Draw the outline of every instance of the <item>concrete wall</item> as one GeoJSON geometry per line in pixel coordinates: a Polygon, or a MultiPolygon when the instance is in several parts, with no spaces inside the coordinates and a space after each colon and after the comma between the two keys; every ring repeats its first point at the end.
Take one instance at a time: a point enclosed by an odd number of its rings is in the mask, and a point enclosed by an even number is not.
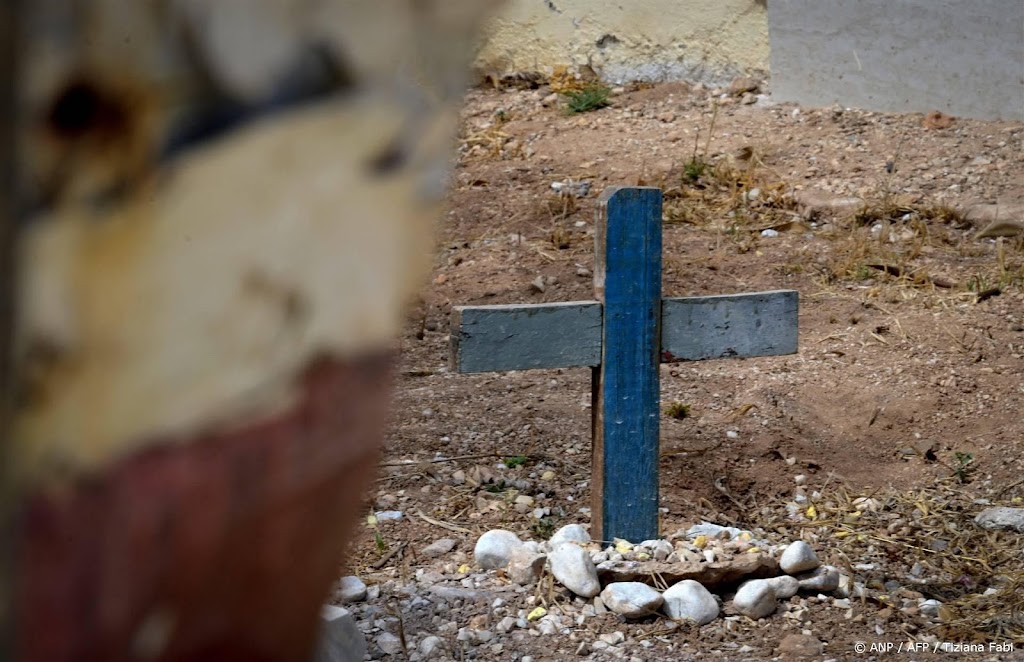
{"type": "Polygon", "coordinates": [[[852,3],[839,0],[770,0],[768,10],[771,38],[771,86],[774,99],[818,106],[834,104],[888,111],[926,112],[936,109],[953,115],[984,119],[1024,119],[1024,0],[860,0],[852,3]]]}
{"type": "Polygon", "coordinates": [[[503,12],[492,22],[477,63],[479,70],[488,73],[535,70],[549,73],[554,66],[590,64],[606,81],[621,82],[636,80],[686,80],[722,83],[739,74],[763,74],[768,68],[768,32],[764,0],[510,0],[503,12]]]}

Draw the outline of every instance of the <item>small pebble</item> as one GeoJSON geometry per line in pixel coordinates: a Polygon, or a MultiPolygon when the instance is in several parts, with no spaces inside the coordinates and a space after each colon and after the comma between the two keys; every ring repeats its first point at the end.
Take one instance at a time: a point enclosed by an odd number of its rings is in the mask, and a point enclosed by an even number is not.
{"type": "Polygon", "coordinates": [[[815,569],[821,564],[816,554],[809,544],[803,541],[795,541],[789,545],[783,553],[780,559],[780,566],[783,571],[791,575],[815,569]]]}
{"type": "Polygon", "coordinates": [[[402,645],[399,637],[389,632],[383,632],[375,640],[377,647],[384,653],[388,655],[397,655],[402,649],[402,645]]]}
{"type": "Polygon", "coordinates": [[[559,544],[566,542],[572,542],[584,545],[590,542],[590,537],[585,527],[578,524],[571,524],[562,527],[555,532],[549,540],[550,547],[553,548],[559,544]]]}
{"type": "Polygon", "coordinates": [[[599,635],[599,639],[603,642],[607,643],[610,646],[614,646],[625,641],[625,636],[623,632],[619,631],[614,631],[612,632],[599,635]]]}
{"type": "Polygon", "coordinates": [[[698,625],[704,625],[716,619],[719,613],[719,605],[714,596],[699,582],[692,580],[684,580],[675,584],[665,591],[662,597],[664,601],[662,609],[667,616],[674,620],[686,620],[691,621],[698,625]]]}
{"type": "Polygon", "coordinates": [[[443,654],[443,641],[440,637],[431,635],[424,638],[420,643],[418,649],[422,659],[429,659],[436,654],[443,654]]]}
{"type": "Polygon", "coordinates": [[[427,558],[436,558],[447,554],[453,550],[456,545],[456,540],[449,538],[442,538],[421,549],[421,555],[427,558]]]}
{"type": "Polygon", "coordinates": [[[771,582],[763,579],[756,579],[748,581],[741,585],[733,600],[733,606],[737,612],[752,619],[760,619],[773,613],[777,609],[776,595],[771,582]]]}
{"type": "Polygon", "coordinates": [[[801,587],[800,583],[796,578],[786,575],[767,579],[765,581],[769,583],[776,596],[777,599],[787,599],[795,595],[801,587]]]}
{"type": "Polygon", "coordinates": [[[607,585],[600,595],[603,602],[608,609],[617,614],[630,618],[641,618],[655,612],[663,604],[663,597],[659,592],[646,584],[639,582],[614,582],[607,585]]]}
{"type": "Polygon", "coordinates": [[[368,590],[366,584],[356,576],[347,576],[341,578],[338,582],[335,598],[343,603],[358,602],[366,599],[368,590]]]}
{"type": "Polygon", "coordinates": [[[829,592],[834,591],[840,587],[840,573],[838,569],[833,566],[821,566],[806,573],[802,573],[796,576],[801,590],[808,591],[822,591],[829,592]]]}
{"type": "Polygon", "coordinates": [[[597,576],[596,568],[587,551],[577,545],[567,544],[560,544],[548,555],[548,560],[552,574],[560,583],[574,593],[582,597],[590,598],[595,596],[601,591],[601,586],[597,576]]]}
{"type": "Polygon", "coordinates": [[[979,526],[986,529],[1009,529],[1020,533],[1024,533],[1024,508],[998,507],[994,507],[985,510],[978,514],[975,519],[975,523],[979,526]]]}
{"type": "Polygon", "coordinates": [[[476,544],[474,551],[474,557],[477,564],[484,569],[494,569],[507,567],[514,550],[523,545],[522,541],[512,532],[498,529],[488,531],[481,535],[476,544]]]}

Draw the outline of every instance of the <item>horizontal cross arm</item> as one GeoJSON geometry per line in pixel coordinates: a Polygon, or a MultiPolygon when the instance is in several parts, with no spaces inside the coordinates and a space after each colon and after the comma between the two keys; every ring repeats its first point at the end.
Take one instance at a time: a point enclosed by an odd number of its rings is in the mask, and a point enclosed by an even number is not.
{"type": "Polygon", "coordinates": [[[451,332],[451,362],[453,370],[462,373],[587,366],[597,366],[601,360],[602,326],[602,305],[595,301],[542,304],[474,306],[458,306],[453,308],[451,332]]]}
{"type": "MultiPolygon", "coordinates": [[[[594,366],[601,363],[603,306],[595,300],[565,303],[453,307],[451,332],[451,364],[453,370],[461,373],[594,366]]],[[[744,294],[662,299],[661,348],[663,361],[700,360],[722,358],[743,358],[797,353],[798,344],[798,292],[786,290],[744,294]]]]}
{"type": "Polygon", "coordinates": [[[798,292],[789,290],[745,294],[662,299],[662,331],[661,344],[663,361],[753,357],[792,354],[798,351],[798,292]]]}

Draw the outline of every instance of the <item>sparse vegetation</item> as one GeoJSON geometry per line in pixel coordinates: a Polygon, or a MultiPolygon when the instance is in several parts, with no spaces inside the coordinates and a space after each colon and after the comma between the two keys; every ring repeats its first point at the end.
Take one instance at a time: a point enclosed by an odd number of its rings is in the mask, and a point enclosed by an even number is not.
{"type": "Polygon", "coordinates": [[[957,463],[953,472],[959,483],[968,483],[970,476],[974,470],[974,458],[972,454],[958,451],[954,454],[957,463]]]}
{"type": "Polygon", "coordinates": [[[668,404],[664,409],[665,415],[676,420],[682,420],[688,418],[691,414],[691,410],[690,405],[681,402],[673,401],[668,404]]]}
{"type": "Polygon", "coordinates": [[[504,464],[509,468],[513,468],[525,465],[529,458],[525,455],[515,455],[517,456],[504,457],[504,464]]]}
{"type": "Polygon", "coordinates": [[[610,102],[611,88],[601,83],[595,82],[583,85],[580,89],[569,91],[563,94],[565,101],[567,115],[592,111],[609,106],[610,102]]]}
{"type": "Polygon", "coordinates": [[[531,533],[539,539],[544,540],[550,539],[556,528],[556,524],[552,518],[548,517],[545,517],[538,520],[530,526],[531,533]]]}

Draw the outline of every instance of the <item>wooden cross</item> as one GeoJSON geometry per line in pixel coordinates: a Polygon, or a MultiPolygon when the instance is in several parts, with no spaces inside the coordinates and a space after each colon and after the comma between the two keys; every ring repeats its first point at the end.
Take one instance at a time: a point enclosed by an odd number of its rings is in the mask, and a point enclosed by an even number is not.
{"type": "Polygon", "coordinates": [[[622,538],[637,542],[658,537],[659,362],[791,354],[797,351],[798,294],[793,290],[734,295],[661,299],[661,191],[655,187],[611,188],[602,193],[595,230],[595,301],[526,305],[454,306],[451,337],[453,369],[461,373],[592,366],[593,383],[592,432],[592,537],[599,540],[622,538]]]}

